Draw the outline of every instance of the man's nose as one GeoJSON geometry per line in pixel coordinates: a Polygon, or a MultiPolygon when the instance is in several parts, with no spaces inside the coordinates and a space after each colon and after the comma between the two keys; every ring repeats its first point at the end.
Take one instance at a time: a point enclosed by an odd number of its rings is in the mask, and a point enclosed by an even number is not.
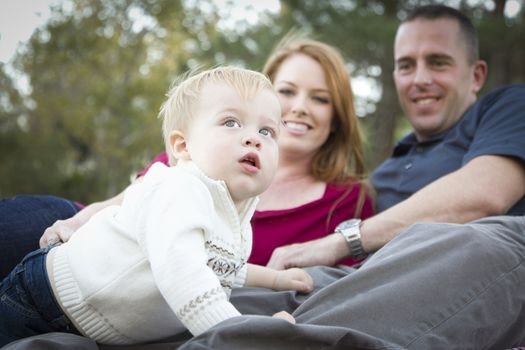
{"type": "Polygon", "coordinates": [[[431,72],[426,65],[422,64],[418,64],[415,70],[414,79],[414,83],[420,85],[430,85],[432,82],[432,74],[431,72]]]}

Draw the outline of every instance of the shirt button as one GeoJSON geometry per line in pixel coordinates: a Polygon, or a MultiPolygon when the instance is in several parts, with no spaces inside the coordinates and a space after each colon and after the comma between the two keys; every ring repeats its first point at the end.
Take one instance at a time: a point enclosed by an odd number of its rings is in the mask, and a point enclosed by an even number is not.
{"type": "Polygon", "coordinates": [[[405,165],[405,169],[408,170],[412,167],[412,163],[408,163],[405,165]]]}

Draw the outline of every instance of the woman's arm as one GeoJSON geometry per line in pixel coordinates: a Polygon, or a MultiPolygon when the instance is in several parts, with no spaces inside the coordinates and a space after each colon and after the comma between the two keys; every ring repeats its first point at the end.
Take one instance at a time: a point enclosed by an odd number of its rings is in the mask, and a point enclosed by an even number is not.
{"type": "Polygon", "coordinates": [[[39,241],[40,248],[48,247],[46,246],[60,242],[67,242],[76,230],[91,218],[95,214],[101,210],[111,205],[116,205],[121,204],[123,199],[125,190],[119,194],[104,201],[92,203],[84,208],[72,217],[65,220],[58,220],[51,226],[46,229],[39,241]]]}
{"type": "MultiPolygon", "coordinates": [[[[103,201],[92,203],[84,208],[71,218],[64,220],[58,220],[51,226],[46,229],[39,241],[40,248],[43,248],[51,244],[68,241],[74,232],[94,215],[101,210],[112,205],[121,205],[126,189],[115,196],[103,201]]],[[[134,184],[142,180],[143,176],[147,173],[151,166],[157,162],[160,162],[169,166],[169,161],[166,152],[164,151],[159,154],[141,171],[137,175],[132,184],[134,184]]]]}

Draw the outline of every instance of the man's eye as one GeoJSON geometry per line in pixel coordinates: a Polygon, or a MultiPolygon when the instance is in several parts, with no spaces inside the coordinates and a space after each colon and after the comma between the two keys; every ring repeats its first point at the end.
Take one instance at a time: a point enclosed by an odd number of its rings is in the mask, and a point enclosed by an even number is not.
{"type": "Polygon", "coordinates": [[[410,70],[412,66],[410,63],[404,62],[406,63],[399,63],[396,68],[398,71],[402,72],[406,72],[410,70]]]}
{"type": "Polygon", "coordinates": [[[437,60],[432,63],[434,66],[439,68],[440,67],[444,67],[447,63],[446,61],[442,60],[437,60]]]}
{"type": "Polygon", "coordinates": [[[224,125],[227,127],[231,128],[240,127],[239,121],[238,123],[236,120],[234,120],[231,119],[226,121],[225,120],[224,125]]]}

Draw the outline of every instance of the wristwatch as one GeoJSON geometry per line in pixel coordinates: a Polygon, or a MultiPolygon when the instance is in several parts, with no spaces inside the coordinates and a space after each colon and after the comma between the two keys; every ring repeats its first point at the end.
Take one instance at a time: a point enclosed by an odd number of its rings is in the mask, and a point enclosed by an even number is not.
{"type": "Polygon", "coordinates": [[[361,259],[367,256],[367,254],[364,250],[362,244],[360,231],[361,219],[351,219],[342,222],[339,224],[337,226],[334,233],[339,233],[343,235],[348,246],[350,253],[350,257],[355,260],[361,259]]]}

